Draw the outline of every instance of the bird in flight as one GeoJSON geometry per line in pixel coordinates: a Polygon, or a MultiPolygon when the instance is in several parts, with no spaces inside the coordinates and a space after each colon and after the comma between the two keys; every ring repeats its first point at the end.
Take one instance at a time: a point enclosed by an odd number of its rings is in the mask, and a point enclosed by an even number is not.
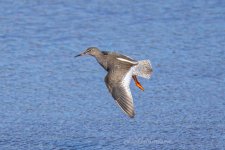
{"type": "Polygon", "coordinates": [[[95,57],[99,64],[108,72],[105,78],[105,83],[108,89],[115,101],[118,105],[123,111],[126,114],[132,119],[135,115],[133,100],[130,88],[130,83],[132,77],[137,87],[144,91],[144,89],[138,80],[137,77],[138,76],[149,79],[151,77],[152,73],[152,68],[151,64],[149,60],[145,60],[137,61],[127,56],[113,52],[105,51],[101,51],[97,48],[95,47],[89,47],[83,52],[82,53],[75,56],[76,57],[85,55],[89,55],[95,57]]]}

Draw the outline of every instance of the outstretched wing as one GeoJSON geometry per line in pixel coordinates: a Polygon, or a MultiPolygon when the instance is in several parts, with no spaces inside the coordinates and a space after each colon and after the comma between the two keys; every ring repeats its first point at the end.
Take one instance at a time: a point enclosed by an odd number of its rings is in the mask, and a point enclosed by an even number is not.
{"type": "Polygon", "coordinates": [[[121,70],[114,70],[109,72],[106,77],[105,80],[106,85],[116,102],[119,106],[129,117],[133,118],[135,114],[134,109],[133,100],[129,85],[130,85],[130,81],[132,76],[132,70],[130,69],[126,70],[128,69],[123,70],[119,69],[121,70]]]}

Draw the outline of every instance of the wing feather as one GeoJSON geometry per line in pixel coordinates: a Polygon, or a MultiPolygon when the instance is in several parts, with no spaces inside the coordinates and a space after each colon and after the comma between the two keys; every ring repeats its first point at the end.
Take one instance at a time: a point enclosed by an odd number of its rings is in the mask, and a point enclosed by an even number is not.
{"type": "Polygon", "coordinates": [[[132,71],[130,68],[123,76],[122,75],[118,81],[111,81],[111,80],[110,76],[114,74],[112,73],[116,73],[116,70],[113,71],[108,73],[105,79],[106,84],[109,90],[116,102],[119,106],[129,117],[133,118],[135,114],[134,109],[133,100],[129,85],[130,85],[130,81],[132,76],[132,71]]]}

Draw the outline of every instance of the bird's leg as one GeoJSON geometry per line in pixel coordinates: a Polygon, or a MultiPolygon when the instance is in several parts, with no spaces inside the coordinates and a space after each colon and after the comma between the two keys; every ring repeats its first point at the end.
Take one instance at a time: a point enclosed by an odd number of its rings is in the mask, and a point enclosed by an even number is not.
{"type": "Polygon", "coordinates": [[[136,86],[142,90],[143,92],[144,90],[144,89],[140,83],[137,79],[137,77],[138,76],[134,75],[131,77],[134,79],[136,86]]]}

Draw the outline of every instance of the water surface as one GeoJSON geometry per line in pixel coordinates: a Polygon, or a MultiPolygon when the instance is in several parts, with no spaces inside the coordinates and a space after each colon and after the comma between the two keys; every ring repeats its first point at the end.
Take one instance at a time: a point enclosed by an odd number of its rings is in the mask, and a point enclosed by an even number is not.
{"type": "Polygon", "coordinates": [[[127,0],[121,1],[59,1],[32,1],[22,0],[18,1],[9,0],[0,2],[0,121],[0,149],[15,150],[40,149],[44,150],[49,149],[140,149],[223,149],[225,145],[225,53],[225,3],[221,1],[180,1],[176,0],[152,2],[145,0],[132,2],[127,0]],[[150,59],[155,70],[151,80],[139,79],[146,91],[141,91],[131,83],[136,112],[136,118],[130,119],[124,115],[114,102],[107,90],[103,80],[106,73],[92,57],[85,57],[77,59],[72,57],[90,46],[96,46],[103,50],[109,50],[119,52],[130,56],[138,60],[150,59]]]}

